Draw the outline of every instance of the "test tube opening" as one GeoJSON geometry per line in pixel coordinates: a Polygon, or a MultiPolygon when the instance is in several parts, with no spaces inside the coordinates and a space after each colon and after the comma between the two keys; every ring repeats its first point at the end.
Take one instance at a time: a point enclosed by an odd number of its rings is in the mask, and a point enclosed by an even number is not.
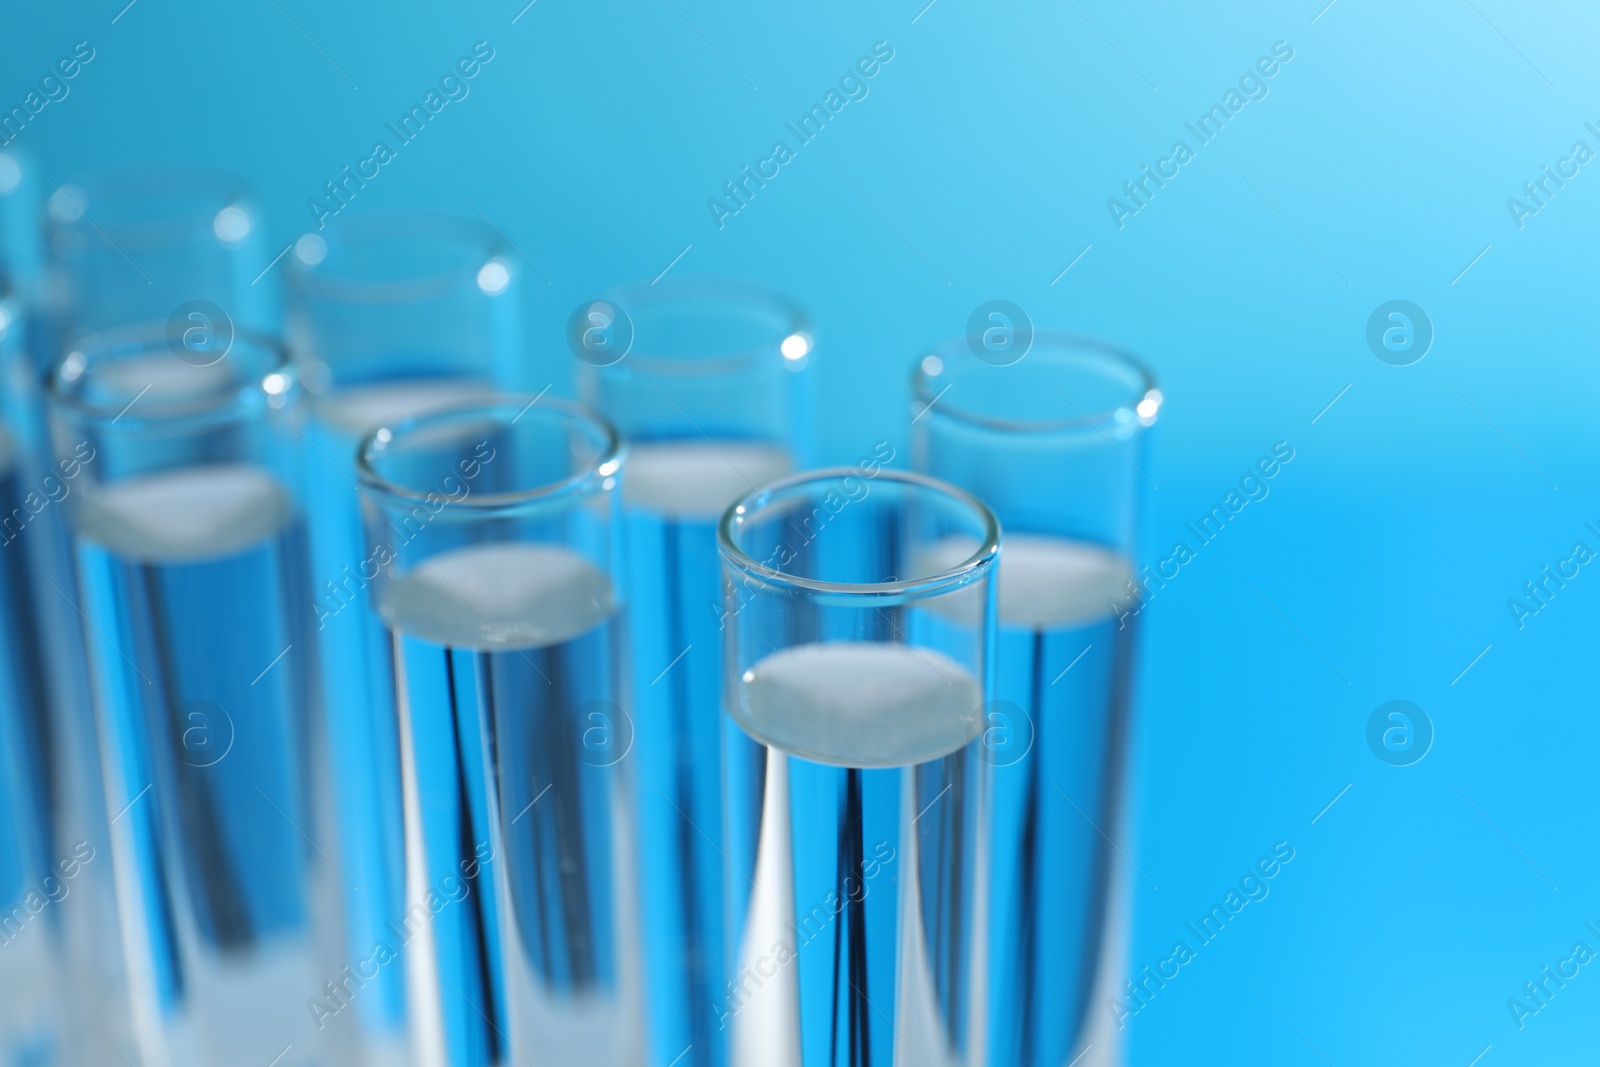
{"type": "Polygon", "coordinates": [[[299,298],[345,302],[379,308],[435,298],[475,286],[487,295],[500,295],[509,284],[512,268],[503,239],[492,229],[455,216],[427,214],[376,214],[351,218],[334,229],[304,234],[294,243],[286,259],[285,286],[299,298]]]}
{"type": "Polygon", "coordinates": [[[982,358],[972,340],[962,336],[935,347],[918,361],[912,377],[914,411],[998,431],[1065,434],[1106,432],[1121,436],[1153,425],[1163,398],[1150,371],[1133,355],[1114,345],[1083,334],[1040,330],[1025,354],[1013,363],[997,364],[982,358]]]}
{"type": "Polygon", "coordinates": [[[241,245],[254,230],[260,214],[248,184],[225,172],[202,167],[138,166],[90,173],[57,187],[46,203],[53,253],[69,258],[107,240],[129,253],[173,248],[201,238],[230,247],[241,245]]]}
{"type": "Polygon", "coordinates": [[[592,310],[606,309],[625,320],[630,335],[625,370],[631,374],[677,378],[712,377],[753,373],[770,364],[799,370],[813,346],[811,327],[803,311],[786,297],[760,286],[743,281],[687,277],[665,279],[616,288],[589,304],[592,310]]]}
{"type": "Polygon", "coordinates": [[[908,601],[960,588],[987,575],[999,551],[1000,527],[990,509],[974,495],[922,475],[881,469],[870,474],[861,468],[843,467],[796,475],[755,491],[728,508],[719,525],[719,543],[726,565],[743,576],[775,587],[831,595],[843,603],[851,598],[908,601]],[[932,549],[941,542],[962,544],[959,553],[932,549]]]}

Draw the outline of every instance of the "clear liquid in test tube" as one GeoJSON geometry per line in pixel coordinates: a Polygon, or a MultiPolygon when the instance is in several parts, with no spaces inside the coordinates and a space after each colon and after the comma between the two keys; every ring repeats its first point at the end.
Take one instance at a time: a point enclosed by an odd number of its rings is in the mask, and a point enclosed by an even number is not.
{"type": "MultiPolygon", "coordinates": [[[[921,360],[914,376],[913,463],[917,469],[964,487],[991,505],[1006,531],[999,572],[994,692],[985,712],[984,759],[991,766],[992,804],[989,809],[988,1057],[992,1063],[1056,1067],[1082,1054],[1085,1065],[1120,1063],[1119,1025],[1105,1005],[1123,994],[1129,888],[1140,876],[1130,861],[1123,794],[1138,611],[1131,599],[1150,436],[1162,398],[1145,368],[1113,346],[1074,335],[1040,331],[1023,359],[1014,359],[962,337],[921,360]]],[[[972,549],[969,538],[932,546],[935,559],[958,561],[972,549]]]]}
{"type": "Polygon", "coordinates": [[[986,766],[980,755],[988,664],[993,638],[993,575],[999,551],[999,528],[979,500],[928,479],[883,470],[871,478],[849,468],[796,476],[742,499],[719,528],[731,638],[725,702],[728,717],[724,759],[731,961],[722,1012],[733,1064],[887,1064],[981,1064],[983,867],[986,766]],[[930,547],[958,537],[971,540],[973,551],[953,564],[930,563],[930,547]]]}
{"type": "Polygon", "coordinates": [[[514,396],[502,401],[454,408],[380,429],[364,443],[361,470],[369,542],[389,559],[377,594],[390,642],[400,740],[407,900],[428,902],[430,912],[406,944],[411,1022],[424,1061],[456,1067],[489,1067],[530,1057],[620,1067],[643,1063],[645,1039],[634,808],[634,746],[625,661],[625,599],[618,579],[621,454],[613,431],[579,410],[549,399],[514,396]],[[420,489],[452,470],[472,491],[430,513],[420,489]]]}
{"type": "MultiPolygon", "coordinates": [[[[352,1000],[362,1061],[369,1067],[407,1064],[414,1035],[406,1011],[406,958],[378,962],[415,923],[415,901],[406,897],[399,745],[390,636],[374,608],[371,588],[384,564],[366,544],[357,487],[355,452],[365,434],[408,417],[488,396],[514,378],[521,355],[518,274],[494,231],[453,217],[411,213],[353,218],[328,231],[303,235],[285,258],[286,316],[294,363],[307,384],[305,474],[311,569],[310,603],[317,620],[321,683],[332,751],[341,866],[352,876],[345,889],[346,953],[365,967],[360,996],[352,1000]]],[[[459,471],[441,471],[429,488],[444,499],[469,490],[459,471]]]]}
{"type": "Polygon", "coordinates": [[[808,431],[806,377],[814,342],[804,314],[785,298],[752,285],[691,278],[663,278],[656,283],[623,287],[581,308],[568,339],[579,360],[581,395],[630,439],[623,501],[633,634],[631,656],[639,757],[640,861],[647,892],[643,900],[652,1061],[682,1067],[722,1067],[727,1061],[727,1032],[722,1020],[727,980],[723,884],[729,870],[719,847],[722,821],[721,753],[724,620],[715,524],[734,499],[785,476],[805,460],[808,431]]]}
{"type": "Polygon", "coordinates": [[[228,358],[201,368],[174,357],[161,331],[137,330],[87,337],[62,359],[52,374],[50,400],[58,451],[87,439],[98,453],[92,476],[74,499],[72,522],[95,699],[106,756],[112,844],[142,1054],[151,1062],[270,1060],[311,1067],[344,1054],[341,1027],[317,1027],[306,1006],[339,971],[338,868],[332,863],[325,760],[313,675],[312,617],[305,604],[306,554],[292,419],[297,388],[281,347],[265,339],[238,337],[228,358]]]}
{"type": "MultiPolygon", "coordinates": [[[[37,752],[49,726],[41,720],[48,707],[43,676],[44,654],[38,643],[38,627],[23,525],[14,521],[15,529],[7,526],[0,549],[0,954],[0,1059],[55,1058],[64,1038],[66,1005],[57,1000],[39,976],[59,982],[56,914],[45,914],[61,897],[64,884],[56,872],[47,813],[53,785],[49,775],[50,763],[30,760],[27,754],[37,752]]],[[[0,420],[0,516],[29,515],[25,505],[27,477],[17,436],[0,420]]]]}

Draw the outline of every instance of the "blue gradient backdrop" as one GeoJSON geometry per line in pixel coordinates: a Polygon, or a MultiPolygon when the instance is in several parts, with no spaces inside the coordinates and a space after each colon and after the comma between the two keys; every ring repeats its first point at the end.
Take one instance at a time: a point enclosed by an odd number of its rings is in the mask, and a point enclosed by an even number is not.
{"type": "Polygon", "coordinates": [[[313,223],[306,204],[481,39],[496,57],[361,193],[350,211],[425,206],[488,216],[549,281],[529,270],[533,375],[571,389],[561,325],[578,300],[613,282],[674,272],[746,275],[792,292],[816,317],[821,458],[848,462],[885,437],[906,453],[906,372],[923,347],[960,331],[977,303],[1006,297],[1044,324],[1104,334],[1147,356],[1167,393],[1151,476],[1150,547],[1162,553],[1279,440],[1296,458],[1149,604],[1139,706],[1134,964],[1153,963],[1278,840],[1297,850],[1271,887],[1126,1025],[1134,1064],[1547,1064],[1591,1054],[1600,1017],[1600,965],[1587,966],[1519,1029],[1506,1000],[1582,941],[1600,951],[1600,861],[1594,848],[1598,567],[1585,567],[1520,631],[1506,601],[1600,525],[1595,324],[1600,163],[1586,165],[1520,228],[1505,203],[1600,123],[1594,8],[1545,0],[1360,0],[1124,5],[1103,0],[986,4],[965,0],[749,5],[713,0],[502,0],[453,4],[74,0],[6,6],[0,38],[0,105],[9,110],[80,39],[97,55],[17,139],[54,183],[103,164],[171,159],[216,164],[250,176],[266,202],[274,250],[313,223]],[[869,87],[719,231],[705,202],[768,148],[878,40],[895,50],[869,87]],[[1424,307],[1436,333],[1426,359],[1403,369],[1379,361],[1364,340],[1370,312],[1397,297],[1424,307]],[[1366,745],[1367,717],[1389,699],[1413,700],[1434,722],[1433,749],[1414,767],[1387,766],[1366,745]],[[1280,40],[1295,54],[1213,142],[1200,147],[1185,129],[1280,40]],[[1105,202],[1182,137],[1196,156],[1119,230],[1105,202]]]}

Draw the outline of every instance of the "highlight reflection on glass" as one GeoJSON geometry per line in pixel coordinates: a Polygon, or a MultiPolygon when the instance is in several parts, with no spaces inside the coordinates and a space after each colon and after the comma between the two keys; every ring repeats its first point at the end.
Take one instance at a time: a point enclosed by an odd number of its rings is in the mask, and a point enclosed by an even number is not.
{"type": "Polygon", "coordinates": [[[726,1062],[726,1031],[719,1026],[724,980],[723,881],[727,867],[718,847],[722,817],[720,767],[722,656],[721,569],[716,550],[716,522],[734,499],[785,475],[804,460],[805,396],[800,373],[808,365],[813,339],[800,311],[775,294],[739,283],[670,278],[617,290],[582,308],[572,346],[581,359],[580,388],[584,399],[629,437],[629,459],[623,499],[633,630],[634,708],[638,730],[642,877],[650,889],[643,899],[653,1062],[664,1065],[681,1056],[678,1067],[717,1067],[726,1062]]]}
{"type": "MultiPolygon", "coordinates": [[[[284,261],[289,295],[286,311],[292,354],[308,393],[305,458],[312,573],[311,606],[316,616],[324,695],[334,756],[341,864],[352,876],[345,888],[348,953],[359,960],[405,922],[400,767],[388,636],[371,603],[368,589],[383,565],[366,548],[356,484],[355,453],[362,437],[381,425],[488,394],[514,378],[521,351],[516,276],[493,233],[447,217],[403,215],[350,219],[324,234],[302,235],[284,261]]],[[[373,1064],[406,1061],[404,967],[377,967],[356,1006],[364,1054],[373,1064]]]]}
{"type": "Polygon", "coordinates": [[[1148,467],[1149,433],[1162,399],[1144,367],[1108,344],[1068,334],[1039,332],[1023,359],[1001,366],[978,356],[965,337],[944,345],[920,361],[914,376],[913,466],[983,497],[1004,524],[1005,544],[999,574],[997,658],[994,699],[987,713],[985,758],[993,767],[989,933],[989,1061],[1028,1067],[1059,1067],[1092,1045],[1094,1063],[1118,1063],[1116,1028],[1100,1005],[1120,989],[1129,864],[1115,852],[1122,825],[1122,781],[1138,603],[1128,599],[1148,467]]]}
{"type": "Polygon", "coordinates": [[[56,278],[54,320],[63,344],[90,332],[148,322],[177,324],[176,334],[193,338],[231,336],[232,331],[276,328],[276,287],[259,280],[275,255],[263,242],[261,215],[253,192],[240,178],[199,168],[139,167],[91,174],[55,187],[46,201],[48,251],[56,278]]]}
{"type": "Polygon", "coordinates": [[[424,1062],[459,1067],[538,1061],[629,1067],[642,1061],[644,1041],[635,854],[632,734],[624,660],[626,600],[620,579],[619,502],[623,457],[615,432],[579,409],[553,400],[517,395],[498,402],[454,408],[378,430],[363,442],[360,469],[369,550],[383,565],[376,598],[391,641],[401,756],[407,918],[395,948],[406,960],[415,1048],[424,1062]]]}
{"type": "Polygon", "coordinates": [[[149,1062],[269,1062],[307,1066],[341,1060],[337,1027],[317,1029],[305,1007],[339,971],[335,883],[344,876],[332,863],[310,611],[305,604],[305,546],[292,409],[297,393],[281,347],[262,338],[238,337],[226,359],[200,366],[178,357],[158,326],[89,337],[61,359],[50,381],[51,418],[59,459],[71,457],[81,441],[94,450],[70,508],[94,690],[104,741],[115,860],[143,1054],[149,1062]]]}
{"type": "Polygon", "coordinates": [[[727,635],[725,767],[730,934],[734,955],[719,1020],[730,1030],[731,1063],[738,1065],[978,1064],[982,979],[978,919],[983,913],[983,714],[994,628],[994,582],[1000,530],[981,501],[942,483],[869,465],[802,474],[745,497],[722,519],[718,542],[725,569],[727,635]]]}
{"type": "Polygon", "coordinates": [[[242,183],[210,172],[179,169],[116,171],[61,185],[47,203],[48,265],[41,254],[38,188],[43,184],[24,155],[0,152],[0,271],[18,285],[7,336],[5,399],[26,492],[6,516],[27,529],[26,541],[13,555],[27,555],[36,611],[37,665],[44,670],[49,705],[26,738],[26,763],[39,780],[38,837],[58,865],[77,842],[103,858],[79,869],[51,924],[74,992],[69,1026],[86,1047],[67,1056],[76,1063],[101,1055],[118,1062],[132,1040],[126,972],[121,955],[99,747],[93,721],[83,624],[76,609],[81,599],[64,503],[76,490],[79,469],[96,458],[86,440],[72,459],[54,460],[45,418],[41,376],[61,352],[61,338],[153,320],[166,322],[174,349],[201,363],[216,358],[232,341],[235,319],[216,302],[232,308],[240,325],[269,323],[274,303],[270,285],[250,289],[244,267],[268,258],[244,229],[257,230],[251,197],[242,183]]]}
{"type": "Polygon", "coordinates": [[[40,282],[43,255],[37,216],[40,184],[38,170],[28,154],[9,148],[0,150],[0,273],[11,292],[30,297],[35,294],[40,282]]]}

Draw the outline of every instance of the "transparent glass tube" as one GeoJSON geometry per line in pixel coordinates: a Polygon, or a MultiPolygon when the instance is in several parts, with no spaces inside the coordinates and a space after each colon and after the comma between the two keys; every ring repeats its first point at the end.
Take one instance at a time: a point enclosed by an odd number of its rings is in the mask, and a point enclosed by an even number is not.
{"type": "Polygon", "coordinates": [[[22,1062],[55,1056],[87,1064],[114,1061],[133,1039],[122,962],[100,761],[89,694],[81,622],[74,609],[76,584],[64,512],[84,462],[78,457],[56,464],[45,425],[39,369],[33,345],[38,325],[37,204],[30,199],[35,176],[14,153],[0,152],[0,572],[0,629],[0,683],[13,725],[5,731],[13,765],[0,773],[14,783],[26,781],[14,810],[31,821],[28,830],[9,837],[18,844],[32,837],[31,875],[20,900],[23,912],[0,906],[0,941],[11,945],[24,931],[5,926],[4,915],[24,917],[29,938],[49,955],[49,966],[24,964],[21,946],[8,951],[17,988],[0,991],[0,1001],[57,1019],[48,1041],[41,1030],[0,1022],[0,1049],[10,1048],[22,1062]],[[48,975],[60,993],[36,979],[48,975]]]}
{"type": "MultiPolygon", "coordinates": [[[[31,440],[14,419],[9,373],[0,388],[0,542],[0,1062],[49,1061],[72,1050],[65,1047],[71,1007],[50,987],[62,988],[67,954],[61,909],[72,886],[56,866],[58,860],[69,862],[76,878],[82,861],[67,852],[61,808],[71,800],[60,775],[64,763],[53,757],[57,733],[47,679],[47,651],[39,623],[38,548],[45,546],[38,536],[23,536],[47,505],[31,440]]],[[[9,297],[0,278],[0,359],[8,373],[20,359],[21,309],[9,297]]]]}
{"type": "MultiPolygon", "coordinates": [[[[294,361],[307,393],[305,479],[311,552],[312,602],[321,657],[321,680],[333,755],[341,866],[351,875],[346,892],[347,949],[352,959],[366,956],[406,911],[398,749],[389,640],[367,593],[378,569],[367,553],[356,484],[356,451],[361,438],[378,426],[489,394],[512,379],[521,349],[517,307],[519,278],[494,233],[447,217],[375,216],[342,222],[335,232],[301,237],[286,260],[288,334],[294,361]]],[[[369,1063],[404,1062],[407,1039],[403,968],[384,968],[370,979],[354,1007],[369,1063]]]]}
{"type": "Polygon", "coordinates": [[[29,156],[14,149],[0,150],[0,289],[8,288],[27,300],[36,294],[42,270],[42,250],[37,216],[40,204],[38,171],[29,156]]]}
{"type": "MultiPolygon", "coordinates": [[[[235,331],[275,329],[278,311],[276,287],[263,277],[275,253],[264,244],[260,212],[253,194],[240,178],[199,168],[144,167],[102,172],[56,187],[47,201],[47,245],[54,277],[51,294],[56,335],[62,345],[85,333],[149,322],[168,324],[178,342],[208,349],[222,348],[235,331]]],[[[59,347],[42,353],[42,358],[53,359],[59,347]]]]}
{"type": "Polygon", "coordinates": [[[1131,601],[1151,434],[1162,396],[1141,364],[1111,345],[1076,335],[1040,331],[1023,360],[1002,367],[977,357],[963,337],[923,358],[914,373],[913,465],[916,469],[958,485],[988,501],[1007,531],[1000,573],[994,703],[989,707],[985,757],[993,766],[989,975],[989,1062],[1031,1067],[1061,1067],[1090,1044],[1114,1058],[1118,1030],[1102,1006],[1122,989],[1128,864],[1117,856],[1135,631],[1131,601]]]}
{"type": "Polygon", "coordinates": [[[293,407],[299,391],[280,345],[242,334],[224,358],[201,367],[176,356],[159,327],[88,336],[61,358],[48,385],[57,461],[95,457],[83,466],[69,506],[105,768],[113,853],[140,1040],[146,1062],[270,1062],[308,1066],[346,1061],[338,1027],[317,1027],[306,1006],[340,975],[337,884],[344,876],[333,863],[325,754],[314,686],[313,619],[305,604],[305,549],[293,407]]]}
{"type": "MultiPolygon", "coordinates": [[[[516,383],[523,357],[519,305],[523,275],[496,231],[462,219],[422,213],[354,217],[323,233],[302,235],[284,260],[287,336],[313,398],[388,382],[470,378],[516,383]]],[[[398,413],[379,410],[375,423],[398,413]]]]}
{"type": "MultiPolygon", "coordinates": [[[[221,360],[244,334],[277,326],[277,288],[261,275],[274,256],[264,244],[260,212],[248,186],[239,179],[201,168],[145,167],[106,171],[54,187],[45,203],[45,276],[36,311],[29,315],[28,346],[34,365],[18,390],[25,419],[43,457],[51,455],[40,381],[72,342],[106,330],[137,328],[163,340],[170,361],[202,365],[221,360]]],[[[50,631],[61,738],[82,737],[83,778],[102,778],[92,743],[71,724],[93,716],[85,631],[75,607],[83,600],[63,508],[47,509],[35,535],[51,545],[41,566],[54,588],[44,600],[43,625],[50,631]]],[[[79,936],[97,947],[90,951],[100,973],[96,983],[109,987],[114,1017],[94,1024],[114,1033],[127,1029],[126,967],[112,948],[120,939],[98,915],[115,909],[97,906],[93,927],[79,936]]],[[[86,888],[109,889],[108,871],[91,868],[86,888]]]]}
{"type": "Polygon", "coordinates": [[[739,283],[665,278],[656,284],[625,287],[592,302],[576,320],[586,331],[595,323],[611,323],[611,334],[598,340],[627,344],[623,355],[607,344],[578,344],[581,395],[629,438],[629,461],[623,496],[632,620],[633,707],[639,742],[641,859],[644,883],[645,956],[649,973],[652,1061],[664,1065],[681,1056],[680,1067],[719,1067],[726,1062],[726,1035],[716,1010],[724,997],[723,860],[718,851],[722,818],[720,763],[722,653],[721,570],[716,547],[716,522],[734,500],[805,465],[805,369],[812,349],[812,335],[801,311],[779,296],[739,283]]]}
{"type": "Polygon", "coordinates": [[[740,1065],[980,1064],[982,944],[976,922],[984,912],[981,730],[994,634],[994,576],[1000,531],[989,509],[970,494],[921,476],[877,469],[841,468],[796,476],[743,498],[721,521],[718,542],[726,573],[725,792],[729,938],[735,951],[718,1020],[730,1033],[730,1062],[740,1065]]]}
{"type": "Polygon", "coordinates": [[[459,1067],[542,1061],[628,1067],[644,1062],[643,997],[637,903],[631,719],[626,711],[625,604],[621,576],[619,502],[623,455],[615,431],[572,405],[519,395],[503,401],[455,408],[378,429],[363,442],[359,464],[370,557],[380,569],[374,592],[391,641],[399,735],[405,846],[405,916],[371,952],[377,968],[405,960],[414,1049],[422,1062],[459,1067]]]}

